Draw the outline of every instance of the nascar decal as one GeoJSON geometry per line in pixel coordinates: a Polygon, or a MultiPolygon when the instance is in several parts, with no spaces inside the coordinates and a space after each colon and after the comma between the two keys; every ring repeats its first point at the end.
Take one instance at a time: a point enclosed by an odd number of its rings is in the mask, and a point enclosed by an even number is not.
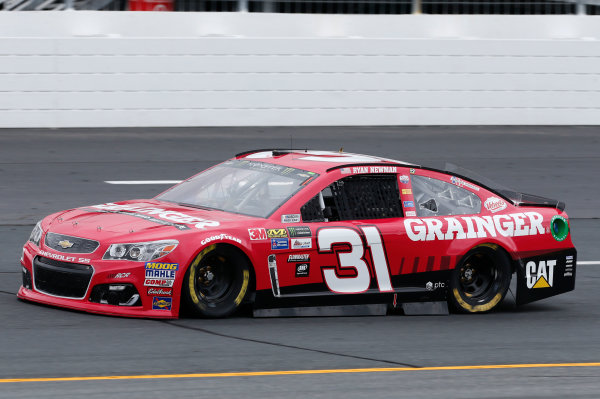
{"type": "Polygon", "coordinates": [[[155,310],[171,310],[172,302],[172,298],[166,297],[153,297],[152,304],[152,309],[155,310]]]}
{"type": "Polygon", "coordinates": [[[488,210],[493,213],[506,209],[507,205],[505,201],[499,198],[495,197],[489,197],[484,203],[484,207],[488,210]]]}
{"type": "Polygon", "coordinates": [[[147,207],[134,204],[120,205],[113,203],[107,203],[93,206],[91,208],[97,209],[106,212],[112,212],[126,214],[145,218],[146,215],[150,216],[155,215],[160,219],[179,224],[191,225],[198,229],[202,229],[206,227],[216,227],[220,225],[219,222],[188,215],[180,212],[166,210],[161,208],[147,207]]]}
{"type": "Polygon", "coordinates": [[[201,245],[205,245],[213,241],[219,241],[226,240],[233,241],[240,244],[242,243],[241,239],[222,233],[223,234],[214,235],[209,237],[202,240],[200,241],[201,245]]]}
{"type": "Polygon", "coordinates": [[[554,268],[556,265],[556,260],[537,261],[530,261],[525,265],[526,275],[526,280],[527,288],[531,289],[544,288],[549,288],[553,286],[554,268]]]}
{"type": "Polygon", "coordinates": [[[267,234],[265,229],[263,228],[249,228],[248,231],[250,240],[266,240],[267,238],[267,234]]]}
{"type": "Polygon", "coordinates": [[[269,238],[286,238],[288,237],[288,233],[286,229],[284,228],[279,228],[277,229],[268,229],[266,230],[268,239],[269,238]]]}
{"type": "Polygon", "coordinates": [[[413,241],[422,241],[445,240],[493,237],[501,236],[506,237],[522,236],[544,234],[546,229],[542,226],[543,216],[536,212],[526,212],[504,215],[456,217],[413,219],[404,219],[404,225],[408,238],[413,241]]]}

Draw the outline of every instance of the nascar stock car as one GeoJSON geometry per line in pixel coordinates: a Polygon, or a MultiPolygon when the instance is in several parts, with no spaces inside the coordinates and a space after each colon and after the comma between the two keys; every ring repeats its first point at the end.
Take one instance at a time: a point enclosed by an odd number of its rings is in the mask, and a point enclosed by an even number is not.
{"type": "Polygon", "coordinates": [[[37,223],[23,249],[21,261],[23,282],[17,297],[25,300],[101,314],[157,318],[177,318],[184,307],[203,317],[225,317],[244,304],[251,304],[256,316],[359,314],[383,314],[391,308],[401,308],[407,314],[447,313],[449,307],[459,312],[485,312],[495,308],[504,299],[514,274],[516,281],[516,304],[523,304],[575,289],[576,252],[571,240],[568,219],[562,202],[494,187],[493,183],[482,184],[462,174],[438,170],[384,158],[339,152],[296,150],[258,150],[239,154],[190,178],[152,199],[100,204],[54,213],[37,223]]]}

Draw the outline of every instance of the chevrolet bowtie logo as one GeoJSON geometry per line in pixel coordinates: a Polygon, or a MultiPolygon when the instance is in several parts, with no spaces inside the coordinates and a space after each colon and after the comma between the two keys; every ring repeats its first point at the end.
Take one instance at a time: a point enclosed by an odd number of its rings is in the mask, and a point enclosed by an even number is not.
{"type": "Polygon", "coordinates": [[[75,244],[67,240],[63,240],[58,242],[58,245],[64,249],[70,248],[75,244]]]}

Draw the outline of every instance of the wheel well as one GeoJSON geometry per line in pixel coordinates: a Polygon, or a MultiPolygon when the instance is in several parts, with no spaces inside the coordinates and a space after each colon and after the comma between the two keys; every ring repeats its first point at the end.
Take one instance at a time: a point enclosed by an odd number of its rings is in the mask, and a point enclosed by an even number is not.
{"type": "Polygon", "coordinates": [[[471,248],[461,257],[460,262],[462,262],[462,261],[467,254],[473,250],[478,248],[481,247],[487,247],[492,249],[496,251],[498,250],[503,253],[507,258],[508,259],[511,266],[511,273],[514,273],[516,269],[516,264],[515,262],[508,251],[503,246],[496,243],[482,243],[480,244],[475,246],[471,248]]]}
{"type": "Polygon", "coordinates": [[[221,248],[227,251],[232,251],[236,252],[242,256],[248,263],[251,276],[250,277],[250,283],[249,288],[252,292],[256,292],[256,276],[253,264],[247,254],[242,250],[238,247],[234,245],[223,243],[219,243],[215,245],[217,248],[221,248]]]}

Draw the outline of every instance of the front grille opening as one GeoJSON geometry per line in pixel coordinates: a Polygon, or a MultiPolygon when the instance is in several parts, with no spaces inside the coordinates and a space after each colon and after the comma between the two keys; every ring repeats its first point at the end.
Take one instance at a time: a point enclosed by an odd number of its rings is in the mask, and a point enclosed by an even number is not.
{"type": "Polygon", "coordinates": [[[125,283],[123,284],[102,284],[94,286],[90,295],[90,302],[120,306],[141,306],[142,304],[139,293],[133,284],[125,283]]]}
{"type": "Polygon", "coordinates": [[[45,245],[57,251],[65,253],[81,253],[83,254],[92,253],[99,247],[99,242],[94,240],[87,239],[71,236],[48,232],[45,238],[45,245]]]}
{"type": "Polygon", "coordinates": [[[34,257],[33,266],[33,272],[35,289],[43,293],[55,296],[82,299],[84,298],[92,276],[94,271],[91,265],[63,262],[43,257],[34,257]]]}

